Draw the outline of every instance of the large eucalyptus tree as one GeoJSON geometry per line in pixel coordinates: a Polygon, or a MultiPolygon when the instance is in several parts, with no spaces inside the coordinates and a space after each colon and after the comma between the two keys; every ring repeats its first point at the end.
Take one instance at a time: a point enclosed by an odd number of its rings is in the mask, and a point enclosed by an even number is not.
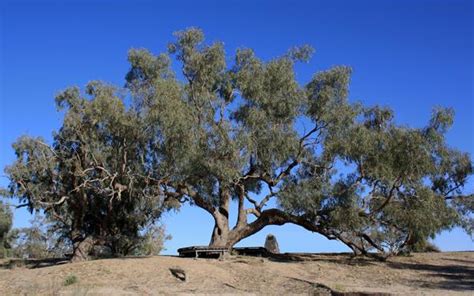
{"type": "Polygon", "coordinates": [[[411,128],[394,123],[392,110],[376,106],[368,107],[347,101],[351,68],[339,66],[315,74],[309,82],[302,86],[296,79],[294,65],[309,59],[313,51],[309,46],[295,47],[282,56],[266,61],[260,60],[251,49],[239,49],[229,66],[222,43],[205,44],[203,33],[198,29],[192,28],[176,33],[176,41],[169,45],[169,52],[181,65],[182,73],[175,75],[171,68],[171,58],[167,53],[155,56],[146,50],[132,50],[129,54],[131,69],[127,75],[127,87],[131,92],[135,106],[153,136],[152,144],[157,155],[153,167],[165,195],[200,207],[213,217],[215,224],[209,245],[229,248],[268,225],[296,224],[331,239],[338,239],[357,253],[366,253],[371,250],[395,252],[459,223],[472,227],[472,196],[462,195],[462,189],[473,169],[469,155],[447,147],[444,136],[453,121],[453,110],[437,108],[424,128],[411,128]],[[230,225],[229,211],[231,202],[238,203],[236,225],[230,225]]]}
{"type": "Polygon", "coordinates": [[[155,153],[149,149],[151,133],[143,128],[142,120],[135,110],[126,107],[115,88],[96,81],[88,84],[85,93],[81,93],[78,88],[70,88],[60,93],[56,98],[58,108],[65,111],[64,121],[60,130],[53,135],[54,141],[50,146],[44,139],[25,136],[19,138],[13,145],[17,158],[15,162],[5,170],[11,181],[7,195],[18,198],[31,212],[43,210],[48,220],[55,222],[53,227],[56,232],[73,243],[73,261],[86,260],[95,245],[110,247],[111,254],[128,254],[140,245],[140,232],[160,217],[161,212],[172,205],[159,198],[158,187],[154,182],[153,173],[150,161],[155,153]]]}
{"type": "Polygon", "coordinates": [[[110,87],[96,82],[88,85],[85,97],[75,88],[69,89],[57,97],[58,106],[67,110],[62,129],[54,135],[52,147],[39,138],[23,137],[14,145],[18,160],[6,170],[11,179],[10,194],[23,200],[30,209],[44,209],[49,216],[65,226],[74,242],[76,258],[84,258],[91,244],[113,242],[116,237],[134,237],[139,226],[157,217],[162,210],[179,203],[188,202],[201,208],[213,217],[214,224],[209,245],[229,248],[268,225],[296,224],[331,239],[337,239],[357,253],[382,252],[397,252],[444,229],[460,224],[472,230],[472,195],[464,195],[462,190],[472,172],[470,156],[447,146],[444,137],[454,118],[451,109],[436,109],[426,127],[414,128],[397,125],[389,108],[369,107],[347,101],[351,68],[339,66],[315,74],[304,86],[296,80],[294,64],[309,60],[313,50],[309,46],[296,47],[279,57],[266,61],[259,59],[251,49],[239,49],[229,66],[222,43],[205,44],[201,30],[193,28],[176,34],[176,40],[169,45],[169,52],[156,56],[143,49],[129,51],[130,70],[126,77],[125,98],[131,98],[129,105],[110,87]],[[237,203],[236,224],[229,222],[230,205],[237,203]],[[176,75],[171,66],[172,56],[179,62],[182,72],[176,75]]]}

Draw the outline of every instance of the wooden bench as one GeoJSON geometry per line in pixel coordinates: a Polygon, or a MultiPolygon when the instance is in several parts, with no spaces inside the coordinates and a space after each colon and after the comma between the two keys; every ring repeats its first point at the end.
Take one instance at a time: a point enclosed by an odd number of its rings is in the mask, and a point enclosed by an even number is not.
{"type": "MultiPolygon", "coordinates": [[[[206,258],[218,258],[229,253],[229,250],[226,248],[215,247],[203,246],[191,246],[178,249],[179,256],[183,257],[206,258]]],[[[239,255],[250,256],[267,257],[271,254],[263,247],[239,247],[232,249],[232,253],[239,255]]]]}
{"type": "Polygon", "coordinates": [[[205,246],[191,246],[189,247],[181,248],[177,250],[179,254],[179,256],[184,257],[206,258],[218,258],[228,253],[228,249],[226,248],[213,247],[205,246]]]}

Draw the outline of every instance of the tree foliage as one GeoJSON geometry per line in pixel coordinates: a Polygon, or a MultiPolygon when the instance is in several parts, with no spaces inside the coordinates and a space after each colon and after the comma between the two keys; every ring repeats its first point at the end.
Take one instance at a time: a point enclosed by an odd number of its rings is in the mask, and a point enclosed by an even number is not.
{"type": "Polygon", "coordinates": [[[426,127],[414,128],[398,125],[391,109],[378,106],[369,107],[348,101],[351,68],[340,66],[316,73],[308,83],[302,85],[296,79],[294,63],[307,61],[314,50],[307,46],[292,48],[288,53],[268,61],[260,60],[251,49],[239,49],[229,66],[222,43],[205,44],[203,32],[193,28],[176,33],[176,40],[169,45],[169,53],[156,56],[145,50],[131,50],[129,57],[131,68],[127,76],[127,88],[131,91],[134,102],[144,119],[155,132],[154,151],[160,151],[161,158],[156,167],[162,179],[171,176],[163,183],[165,193],[201,207],[213,216],[215,223],[210,245],[229,246],[271,224],[294,223],[332,239],[339,239],[357,253],[366,253],[372,249],[396,252],[460,223],[469,224],[466,218],[472,216],[472,196],[463,195],[462,189],[473,169],[469,155],[447,146],[444,136],[453,122],[454,115],[451,109],[435,109],[426,127]],[[234,227],[229,226],[229,204],[232,200],[238,203],[238,221],[234,227]],[[173,55],[181,65],[183,80],[178,80],[169,66],[173,55]],[[279,207],[268,206],[273,198],[279,207]]]}
{"type": "Polygon", "coordinates": [[[134,255],[139,256],[155,256],[160,254],[164,249],[165,251],[164,245],[165,241],[172,239],[171,235],[166,234],[164,225],[151,225],[146,228],[141,236],[141,239],[136,248],[133,252],[134,255]]]}
{"type": "Polygon", "coordinates": [[[134,248],[134,238],[138,237],[141,229],[158,218],[164,209],[171,206],[156,194],[159,183],[154,177],[154,172],[151,165],[156,154],[150,148],[150,131],[143,128],[142,120],[135,110],[126,107],[122,99],[114,88],[103,83],[93,81],[87,85],[84,95],[76,88],[70,88],[60,93],[56,98],[58,108],[65,111],[64,121],[60,130],[53,135],[54,141],[52,145],[47,144],[43,139],[24,136],[18,139],[13,146],[18,159],[5,170],[11,180],[9,194],[18,198],[31,211],[44,210],[47,219],[56,222],[56,231],[73,242],[74,249],[74,258],[78,260],[85,259],[95,244],[109,247],[113,253],[125,253],[134,248]],[[124,242],[123,237],[127,237],[128,241],[124,242]]]}
{"type": "Polygon", "coordinates": [[[10,194],[25,202],[30,209],[44,209],[49,217],[56,220],[77,245],[89,238],[118,250],[126,248],[115,241],[116,237],[137,238],[139,227],[158,217],[162,210],[187,202],[202,208],[212,216],[215,223],[210,242],[212,246],[230,247],[268,225],[297,224],[308,230],[342,242],[355,252],[367,254],[371,250],[396,253],[455,225],[472,228],[472,195],[464,195],[463,188],[473,171],[470,156],[446,145],[445,134],[453,123],[454,113],[451,109],[435,109],[429,122],[422,128],[413,128],[397,124],[391,109],[378,106],[366,106],[348,101],[351,70],[348,66],[338,66],[316,73],[309,82],[302,84],[296,79],[294,64],[307,61],[313,52],[310,46],[294,47],[280,57],[263,61],[250,49],[239,49],[232,58],[227,57],[222,42],[206,44],[201,30],[192,28],[177,33],[175,41],[169,44],[167,53],[155,55],[144,49],[134,49],[129,52],[130,69],[126,76],[125,92],[131,103],[125,104],[117,89],[98,82],[88,83],[85,96],[76,88],[67,89],[56,98],[57,106],[66,110],[64,122],[51,145],[38,138],[22,137],[14,146],[18,160],[6,170],[11,179],[10,194]],[[236,225],[229,225],[230,202],[238,203],[236,225]],[[179,63],[182,73],[175,74],[172,67],[173,59],[179,63]]]}
{"type": "Polygon", "coordinates": [[[9,253],[8,250],[12,248],[10,244],[11,240],[11,231],[13,222],[12,221],[13,218],[12,213],[8,205],[0,201],[0,258],[3,258],[10,254],[9,253]]]}
{"type": "Polygon", "coordinates": [[[62,258],[73,251],[72,250],[69,239],[67,240],[55,233],[54,228],[42,215],[36,214],[30,222],[30,226],[28,227],[18,229],[14,229],[11,244],[11,253],[12,257],[33,259],[62,258]]]}

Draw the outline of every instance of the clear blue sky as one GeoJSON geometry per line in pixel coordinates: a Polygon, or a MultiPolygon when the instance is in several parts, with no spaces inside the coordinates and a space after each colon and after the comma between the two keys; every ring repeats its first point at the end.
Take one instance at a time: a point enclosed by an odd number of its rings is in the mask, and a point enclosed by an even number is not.
{"type": "MultiPolygon", "coordinates": [[[[164,1],[162,5],[155,1],[0,1],[0,170],[15,159],[10,144],[21,134],[36,135],[51,139],[51,132],[60,126],[62,115],[56,112],[53,99],[58,91],[72,85],[83,86],[90,80],[100,79],[120,85],[124,85],[124,76],[128,69],[126,58],[128,48],[145,47],[156,53],[164,51],[174,32],[190,26],[199,26],[204,30],[209,40],[223,40],[230,55],[239,47],[252,47],[263,59],[284,53],[292,45],[308,43],[316,47],[316,54],[310,63],[297,67],[298,79],[302,82],[308,81],[314,72],[339,64],[351,65],[354,71],[350,92],[350,100],[360,100],[367,104],[389,105],[396,111],[398,123],[421,127],[427,122],[432,108],[437,105],[454,107],[457,120],[447,136],[451,146],[474,154],[473,39],[473,1],[262,1],[164,1]]],[[[163,220],[174,239],[167,243],[168,253],[174,253],[177,248],[188,245],[207,244],[212,227],[211,218],[202,210],[186,206],[178,213],[167,213],[163,220]]],[[[344,246],[307,232],[289,224],[282,227],[268,227],[256,235],[243,241],[240,245],[261,245],[267,233],[274,233],[278,238],[282,251],[303,251],[314,252],[346,250],[344,246]]],[[[474,242],[460,230],[440,234],[434,241],[444,250],[474,250],[474,242]]],[[[30,217],[25,211],[16,210],[15,227],[26,226],[30,217]]],[[[474,183],[472,179],[466,191],[473,192],[474,183]]],[[[7,180],[1,176],[0,185],[6,185],[7,180]]]]}

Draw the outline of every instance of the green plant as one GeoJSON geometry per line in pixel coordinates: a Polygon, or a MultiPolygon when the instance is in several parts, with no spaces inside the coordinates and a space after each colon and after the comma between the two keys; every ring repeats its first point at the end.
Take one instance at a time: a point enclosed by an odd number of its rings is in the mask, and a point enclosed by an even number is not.
{"type": "Polygon", "coordinates": [[[164,250],[164,241],[172,239],[171,235],[167,235],[165,232],[165,227],[161,225],[152,225],[147,228],[142,236],[141,243],[137,247],[137,248],[134,252],[135,255],[142,256],[155,256],[160,254],[160,252],[164,250]]]}
{"type": "Polygon", "coordinates": [[[10,241],[9,237],[11,232],[12,222],[12,213],[8,205],[3,203],[0,199],[0,258],[4,258],[8,257],[11,246],[10,245],[10,241]]]}
{"type": "Polygon", "coordinates": [[[334,285],[334,289],[339,292],[343,292],[345,291],[345,287],[341,284],[337,283],[334,285]]]}
{"type": "Polygon", "coordinates": [[[68,286],[78,282],[78,279],[76,275],[72,274],[68,275],[65,279],[63,283],[64,286],[68,286]]]}

